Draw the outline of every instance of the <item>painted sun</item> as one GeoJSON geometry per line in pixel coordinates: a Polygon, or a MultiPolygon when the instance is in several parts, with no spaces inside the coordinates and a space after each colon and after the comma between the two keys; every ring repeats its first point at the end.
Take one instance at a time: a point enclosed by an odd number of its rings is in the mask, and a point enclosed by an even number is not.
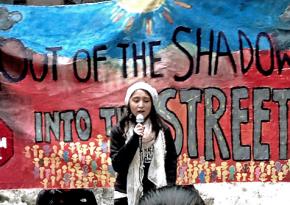
{"type": "MultiPolygon", "coordinates": [[[[134,22],[134,15],[127,15],[130,14],[149,14],[147,13],[158,11],[161,16],[169,22],[167,23],[173,24],[174,20],[170,14],[170,10],[167,6],[167,2],[171,0],[137,0],[139,1],[133,0],[116,0],[118,6],[115,9],[113,13],[113,22],[116,22],[120,20],[120,19],[124,20],[125,24],[125,30],[128,31],[130,30],[134,22]],[[161,8],[162,6],[162,9],[158,9],[161,8]]],[[[151,17],[148,17],[143,20],[145,20],[146,32],[149,35],[153,34],[152,33],[153,21],[151,17]]],[[[181,1],[175,0],[173,0],[174,4],[174,5],[179,6],[186,9],[190,9],[191,5],[188,4],[181,1]]]]}

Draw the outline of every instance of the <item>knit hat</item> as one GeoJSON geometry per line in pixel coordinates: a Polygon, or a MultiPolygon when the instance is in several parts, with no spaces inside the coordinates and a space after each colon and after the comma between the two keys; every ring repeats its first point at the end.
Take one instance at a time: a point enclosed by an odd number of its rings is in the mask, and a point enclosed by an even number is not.
{"type": "Polygon", "coordinates": [[[137,90],[141,89],[146,91],[150,94],[153,101],[153,103],[155,106],[158,100],[158,94],[157,90],[147,83],[143,82],[138,82],[133,84],[128,88],[128,89],[126,94],[124,102],[125,102],[125,105],[127,105],[129,104],[129,100],[132,94],[137,90]]]}

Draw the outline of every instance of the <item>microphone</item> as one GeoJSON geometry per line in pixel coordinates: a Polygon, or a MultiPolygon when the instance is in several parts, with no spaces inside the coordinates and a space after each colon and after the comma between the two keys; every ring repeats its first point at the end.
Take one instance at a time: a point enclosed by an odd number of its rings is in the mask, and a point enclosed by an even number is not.
{"type": "MultiPolygon", "coordinates": [[[[136,123],[139,124],[139,123],[143,124],[144,122],[144,116],[142,114],[138,114],[136,117],[136,123]]],[[[143,156],[141,155],[142,153],[142,136],[139,136],[139,142],[140,152],[140,156],[143,156]]]]}
{"type": "Polygon", "coordinates": [[[139,123],[143,124],[144,122],[144,116],[142,114],[138,114],[136,117],[136,123],[138,124],[139,123]]]}

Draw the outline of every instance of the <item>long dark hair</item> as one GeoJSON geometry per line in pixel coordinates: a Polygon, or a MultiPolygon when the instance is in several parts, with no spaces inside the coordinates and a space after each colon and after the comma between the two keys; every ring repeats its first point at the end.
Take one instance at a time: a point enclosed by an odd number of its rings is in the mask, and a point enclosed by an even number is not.
{"type": "MultiPolygon", "coordinates": [[[[152,125],[152,129],[157,135],[159,131],[165,128],[165,125],[162,120],[160,116],[157,112],[153,103],[153,100],[151,95],[145,90],[144,91],[150,96],[152,105],[151,110],[148,116],[150,118],[152,125]]],[[[119,120],[120,127],[124,133],[125,129],[125,128],[128,122],[132,122],[134,125],[136,122],[136,118],[131,111],[129,104],[129,102],[127,106],[126,105],[126,110],[123,115],[120,121],[119,120]]]]}

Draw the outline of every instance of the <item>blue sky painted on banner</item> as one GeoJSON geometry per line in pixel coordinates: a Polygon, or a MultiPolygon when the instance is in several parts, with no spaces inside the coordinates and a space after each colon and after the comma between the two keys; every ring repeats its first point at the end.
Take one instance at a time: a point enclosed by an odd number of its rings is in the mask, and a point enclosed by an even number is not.
{"type": "MultiPolygon", "coordinates": [[[[90,53],[95,45],[108,45],[108,55],[116,56],[121,51],[115,47],[119,43],[139,43],[143,41],[147,42],[161,40],[161,45],[159,48],[165,47],[172,43],[172,35],[175,29],[179,26],[183,26],[191,28],[192,34],[181,33],[178,37],[178,41],[182,41],[191,43],[195,43],[196,37],[195,38],[197,28],[202,28],[202,45],[206,48],[209,41],[209,33],[211,29],[215,31],[215,38],[220,30],[224,33],[233,51],[238,49],[238,30],[242,30],[250,39],[254,43],[259,32],[264,32],[271,33],[280,28],[286,29],[290,29],[290,20],[281,20],[281,16],[286,9],[290,4],[290,0],[269,0],[265,1],[257,0],[219,0],[215,1],[185,0],[176,1],[170,0],[158,0],[155,7],[142,13],[129,9],[131,0],[117,0],[92,4],[85,4],[65,6],[22,6],[2,4],[0,12],[5,13],[5,7],[7,10],[7,15],[0,15],[0,36],[6,38],[13,38],[20,39],[25,46],[39,53],[47,53],[46,47],[63,47],[59,54],[64,56],[72,57],[78,49],[87,49],[90,53]],[[148,33],[148,28],[150,28],[151,33],[148,33]]],[[[268,49],[270,45],[266,42],[262,42],[262,49],[268,49]]],[[[139,9],[143,9],[141,4],[139,9]]]]}

